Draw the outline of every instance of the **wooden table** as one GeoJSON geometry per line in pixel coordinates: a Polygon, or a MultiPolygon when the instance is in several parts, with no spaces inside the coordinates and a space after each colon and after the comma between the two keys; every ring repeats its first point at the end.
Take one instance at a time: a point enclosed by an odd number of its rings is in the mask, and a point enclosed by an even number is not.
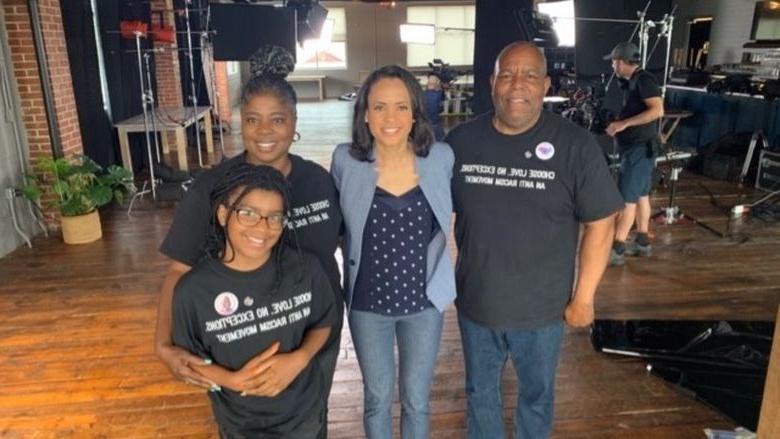
{"type": "MultiPolygon", "coordinates": [[[[210,111],[211,107],[180,107],[176,108],[157,108],[152,116],[156,116],[153,124],[150,120],[145,128],[143,113],[113,124],[118,131],[123,166],[132,173],[133,169],[128,138],[128,133],[137,132],[144,132],[146,128],[156,131],[161,133],[163,151],[166,155],[170,150],[166,133],[171,131],[175,132],[178,167],[182,170],[188,170],[186,150],[187,146],[186,129],[197,120],[202,119],[206,135],[207,153],[214,152],[210,111]]],[[[155,131],[151,134],[156,135],[155,131]]]]}
{"type": "Polygon", "coordinates": [[[690,117],[694,114],[686,110],[666,110],[660,124],[660,136],[663,144],[667,144],[669,139],[676,129],[682,119],[690,117]]]}
{"type": "Polygon", "coordinates": [[[318,97],[320,101],[323,101],[325,97],[324,86],[325,75],[298,75],[286,77],[289,83],[302,82],[315,82],[318,86],[318,97]]]}

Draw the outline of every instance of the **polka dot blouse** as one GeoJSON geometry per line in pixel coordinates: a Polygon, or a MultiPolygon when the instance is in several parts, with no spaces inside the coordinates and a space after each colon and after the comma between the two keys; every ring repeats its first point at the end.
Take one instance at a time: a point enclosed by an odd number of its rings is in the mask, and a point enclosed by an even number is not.
{"type": "Polygon", "coordinates": [[[377,187],[364,231],[360,266],[353,297],[352,308],[384,315],[401,316],[418,312],[433,306],[427,298],[425,291],[426,286],[427,248],[430,241],[438,229],[433,213],[421,189],[417,187],[400,196],[396,196],[377,187]]]}

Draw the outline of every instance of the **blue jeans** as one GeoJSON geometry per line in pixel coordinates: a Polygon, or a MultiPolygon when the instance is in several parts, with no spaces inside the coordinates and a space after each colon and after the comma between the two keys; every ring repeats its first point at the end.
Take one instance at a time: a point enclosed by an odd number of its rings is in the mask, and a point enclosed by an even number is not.
{"type": "Polygon", "coordinates": [[[399,356],[399,391],[401,403],[401,437],[405,439],[424,439],[428,437],[429,423],[429,395],[443,323],[443,316],[436,308],[432,307],[409,316],[385,316],[375,313],[351,310],[348,318],[353,342],[363,378],[364,392],[364,427],[368,439],[392,439],[392,426],[391,407],[393,395],[395,370],[393,342],[397,341],[399,356]]]}
{"type": "Polygon", "coordinates": [[[458,318],[464,354],[466,377],[465,389],[467,401],[467,437],[471,439],[499,439],[504,437],[501,396],[501,376],[507,358],[511,358],[518,380],[518,396],[514,419],[514,438],[519,439],[540,439],[549,437],[552,424],[555,374],[563,331],[563,323],[558,323],[537,329],[525,330],[494,330],[471,321],[459,312],[458,318]]]}

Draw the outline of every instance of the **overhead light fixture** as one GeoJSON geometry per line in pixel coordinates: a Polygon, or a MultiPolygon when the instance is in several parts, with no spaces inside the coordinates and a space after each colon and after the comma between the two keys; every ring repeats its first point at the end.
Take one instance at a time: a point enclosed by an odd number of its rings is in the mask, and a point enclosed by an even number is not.
{"type": "Polygon", "coordinates": [[[320,38],[323,25],[327,18],[328,10],[320,4],[318,0],[286,0],[284,4],[287,7],[295,10],[297,19],[297,37],[299,44],[307,40],[320,38]]]}
{"type": "Polygon", "coordinates": [[[400,38],[402,43],[420,44],[433,45],[435,42],[435,26],[428,24],[401,24],[399,28],[400,30],[400,38]]]}
{"type": "Polygon", "coordinates": [[[334,24],[333,20],[326,20],[322,27],[322,30],[320,34],[319,38],[312,38],[308,39],[303,42],[303,47],[313,50],[321,51],[325,50],[329,47],[332,42],[333,34],[333,30],[334,24]]]}

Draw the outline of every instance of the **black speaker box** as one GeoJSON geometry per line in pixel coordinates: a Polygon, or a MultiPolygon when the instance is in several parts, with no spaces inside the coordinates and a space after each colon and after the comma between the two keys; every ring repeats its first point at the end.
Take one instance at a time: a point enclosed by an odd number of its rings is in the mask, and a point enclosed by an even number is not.
{"type": "Polygon", "coordinates": [[[296,51],[296,14],[293,9],[266,5],[219,3],[210,3],[212,22],[216,32],[214,36],[214,61],[248,61],[252,54],[259,48],[265,45],[274,45],[279,46],[287,50],[295,57],[296,51]]]}
{"type": "Polygon", "coordinates": [[[714,153],[704,158],[703,164],[702,174],[708,177],[720,180],[729,181],[736,181],[741,173],[742,163],[737,157],[718,153],[714,153]]]}
{"type": "Polygon", "coordinates": [[[679,69],[672,72],[669,79],[670,83],[681,85],[696,87],[706,87],[710,82],[710,73],[700,70],[679,69]]]}
{"type": "MultiPolygon", "coordinates": [[[[752,136],[749,132],[727,134],[711,143],[700,152],[699,156],[700,162],[692,161],[693,169],[698,164],[703,175],[717,179],[736,182],[739,178],[746,159],[752,136]]],[[[755,178],[760,150],[760,142],[753,154],[746,177],[747,181],[751,181],[755,178]]]]}
{"type": "Polygon", "coordinates": [[[780,152],[762,151],[760,155],[758,173],[755,186],[768,191],[774,191],[780,189],[780,152]]]}

